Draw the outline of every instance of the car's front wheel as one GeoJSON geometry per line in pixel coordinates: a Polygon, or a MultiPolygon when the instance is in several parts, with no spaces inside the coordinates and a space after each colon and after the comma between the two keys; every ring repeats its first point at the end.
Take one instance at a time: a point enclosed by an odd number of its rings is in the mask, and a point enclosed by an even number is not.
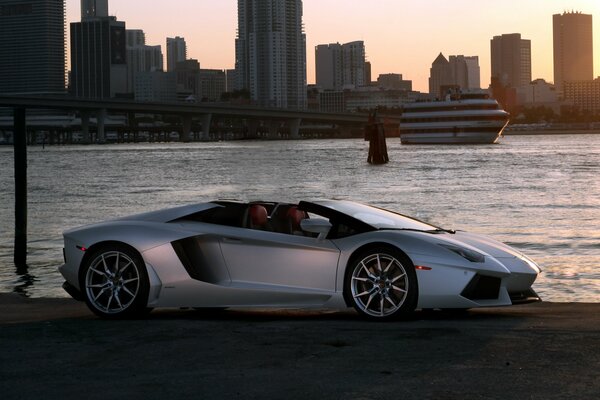
{"type": "Polygon", "coordinates": [[[361,314],[369,318],[383,320],[393,319],[412,313],[416,307],[418,296],[418,288],[416,274],[412,262],[400,251],[391,247],[380,247],[365,251],[356,256],[350,264],[345,284],[346,293],[355,309],[361,314]]]}
{"type": "Polygon", "coordinates": [[[86,303],[93,312],[101,317],[114,318],[132,317],[145,313],[149,290],[149,278],[142,259],[135,251],[125,246],[119,245],[112,245],[102,247],[94,251],[87,259],[83,266],[81,273],[81,287],[84,294],[86,303]]]}

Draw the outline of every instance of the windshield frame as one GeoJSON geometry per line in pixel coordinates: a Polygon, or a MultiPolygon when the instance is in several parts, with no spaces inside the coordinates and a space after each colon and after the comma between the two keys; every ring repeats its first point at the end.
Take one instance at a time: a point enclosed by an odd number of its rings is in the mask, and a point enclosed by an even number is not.
{"type": "Polygon", "coordinates": [[[314,203],[344,214],[378,230],[404,230],[427,231],[444,231],[444,229],[420,220],[397,212],[382,208],[346,200],[328,200],[326,201],[316,201],[314,203]]]}

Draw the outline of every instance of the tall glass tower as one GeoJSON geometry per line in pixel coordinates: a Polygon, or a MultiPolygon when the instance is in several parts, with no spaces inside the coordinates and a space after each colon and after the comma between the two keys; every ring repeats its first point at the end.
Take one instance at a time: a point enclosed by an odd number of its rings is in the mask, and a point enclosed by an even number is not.
{"type": "Polygon", "coordinates": [[[65,0],[0,0],[0,93],[7,94],[56,94],[65,92],[65,0]]]}
{"type": "Polygon", "coordinates": [[[238,34],[236,40],[236,89],[249,89],[252,100],[258,104],[267,107],[298,109],[305,109],[307,101],[306,88],[306,40],[302,21],[303,9],[301,0],[238,0],[238,34]]]}

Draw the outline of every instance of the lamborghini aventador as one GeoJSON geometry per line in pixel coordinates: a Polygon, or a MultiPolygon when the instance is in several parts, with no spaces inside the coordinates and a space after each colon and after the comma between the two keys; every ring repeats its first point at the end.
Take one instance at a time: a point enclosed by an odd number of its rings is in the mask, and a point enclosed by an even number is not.
{"type": "Polygon", "coordinates": [[[465,309],[488,306],[502,306],[540,300],[531,287],[540,271],[538,265],[519,251],[486,236],[441,228],[394,212],[349,201],[328,200],[299,203],[216,201],[139,214],[82,227],[64,232],[64,264],[59,268],[66,281],[63,286],[72,297],[85,301],[90,309],[100,317],[115,318],[137,315],[157,307],[229,308],[264,307],[287,308],[354,308],[366,318],[385,320],[407,315],[418,309],[465,309]]]}

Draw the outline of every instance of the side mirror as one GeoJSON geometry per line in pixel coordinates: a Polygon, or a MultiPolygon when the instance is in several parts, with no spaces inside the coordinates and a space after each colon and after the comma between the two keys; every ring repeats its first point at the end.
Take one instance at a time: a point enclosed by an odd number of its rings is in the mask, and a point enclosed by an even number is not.
{"type": "Polygon", "coordinates": [[[303,219],[300,223],[302,230],[312,233],[317,233],[318,235],[317,239],[322,240],[326,238],[328,234],[332,227],[332,224],[328,220],[322,219],[303,219]]]}

